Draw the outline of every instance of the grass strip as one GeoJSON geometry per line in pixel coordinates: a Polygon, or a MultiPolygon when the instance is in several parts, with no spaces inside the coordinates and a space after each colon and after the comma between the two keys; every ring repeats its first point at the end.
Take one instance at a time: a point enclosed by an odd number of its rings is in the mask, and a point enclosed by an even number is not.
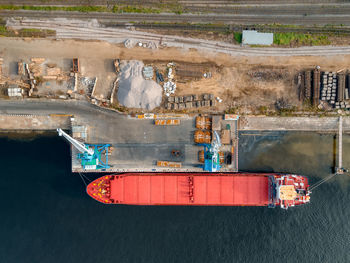
{"type": "Polygon", "coordinates": [[[273,42],[275,45],[288,46],[312,46],[327,45],[331,44],[331,41],[329,40],[327,35],[313,34],[306,34],[289,32],[287,33],[274,33],[274,38],[273,42]]]}
{"type": "Polygon", "coordinates": [[[27,37],[44,38],[50,36],[54,36],[56,35],[56,31],[54,30],[48,30],[46,29],[44,30],[32,28],[28,28],[17,30],[11,30],[7,28],[3,25],[0,25],[0,36],[5,37],[27,37]]]}
{"type": "Polygon", "coordinates": [[[69,11],[82,12],[101,12],[124,13],[152,13],[171,12],[179,14],[182,13],[182,9],[174,7],[170,9],[165,6],[160,8],[151,8],[133,5],[115,5],[109,8],[105,6],[42,6],[20,5],[0,5],[0,10],[21,10],[44,11],[64,11],[71,12],[69,11]]]}

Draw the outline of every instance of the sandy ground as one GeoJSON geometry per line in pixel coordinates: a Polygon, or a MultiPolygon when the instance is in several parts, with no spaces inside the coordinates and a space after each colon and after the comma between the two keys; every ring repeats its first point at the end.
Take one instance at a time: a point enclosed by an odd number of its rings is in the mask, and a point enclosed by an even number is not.
{"type": "Polygon", "coordinates": [[[232,106],[253,104],[257,106],[273,104],[277,98],[283,97],[289,99],[292,103],[297,103],[297,91],[293,84],[293,79],[297,71],[307,68],[311,69],[318,65],[324,70],[331,71],[350,68],[350,55],[327,56],[327,54],[320,56],[292,56],[288,57],[268,56],[253,57],[249,56],[236,56],[220,53],[214,53],[195,50],[185,50],[177,48],[168,48],[152,50],[147,48],[137,47],[130,49],[125,48],[121,45],[98,41],[58,40],[33,39],[0,38],[0,57],[4,57],[3,74],[11,74],[16,61],[33,57],[44,57],[52,61],[67,61],[77,56],[80,60],[82,74],[88,77],[98,77],[98,84],[96,88],[97,96],[108,98],[111,92],[112,84],[116,77],[113,66],[113,59],[118,58],[124,60],[135,59],[145,61],[161,61],[167,63],[175,60],[179,63],[209,63],[214,65],[213,78],[194,81],[189,81],[184,84],[178,83],[177,95],[195,94],[211,92],[225,100],[218,109],[222,109],[232,106]]]}

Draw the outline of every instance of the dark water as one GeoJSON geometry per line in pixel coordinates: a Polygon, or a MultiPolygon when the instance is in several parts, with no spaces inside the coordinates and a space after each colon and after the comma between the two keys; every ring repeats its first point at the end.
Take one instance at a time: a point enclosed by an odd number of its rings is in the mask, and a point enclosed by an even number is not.
{"type": "MultiPolygon", "coordinates": [[[[79,177],[70,174],[69,146],[59,137],[43,137],[30,141],[0,139],[1,180],[0,187],[1,208],[0,227],[1,244],[0,249],[0,262],[92,262],[96,263],[111,262],[350,262],[350,256],[350,196],[349,191],[350,177],[340,176],[314,190],[311,204],[289,210],[248,207],[147,207],[125,206],[105,206],[94,201],[85,194],[83,183],[79,177]]],[[[294,172],[308,175],[314,183],[328,174],[333,163],[333,136],[301,133],[293,134],[268,133],[263,136],[241,135],[240,164],[242,170],[294,172]]],[[[344,141],[345,165],[350,164],[350,152],[346,154],[350,144],[350,137],[345,136],[344,141]]]]}

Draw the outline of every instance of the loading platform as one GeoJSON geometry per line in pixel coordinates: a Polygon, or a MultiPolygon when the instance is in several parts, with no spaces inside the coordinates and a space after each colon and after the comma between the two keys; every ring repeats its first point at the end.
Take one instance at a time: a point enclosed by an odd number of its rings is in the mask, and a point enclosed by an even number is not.
{"type": "MultiPolygon", "coordinates": [[[[101,161],[105,163],[108,159],[108,168],[98,169],[84,169],[81,162],[77,157],[80,153],[75,147],[71,147],[72,172],[203,172],[203,165],[198,158],[198,153],[204,148],[194,141],[195,123],[195,117],[183,116],[179,125],[155,125],[155,119],[150,119],[125,117],[123,121],[109,123],[102,125],[96,125],[96,121],[91,123],[85,119],[77,117],[72,118],[72,124],[71,134],[73,138],[86,144],[110,144],[107,155],[101,154],[101,161]],[[174,164],[169,166],[164,165],[160,166],[159,164],[169,163],[174,164]]],[[[220,171],[225,172],[234,172],[238,171],[238,119],[226,119],[221,114],[220,119],[223,129],[229,127],[230,137],[229,143],[222,146],[222,150],[227,154],[231,156],[223,163],[220,171]]]]}

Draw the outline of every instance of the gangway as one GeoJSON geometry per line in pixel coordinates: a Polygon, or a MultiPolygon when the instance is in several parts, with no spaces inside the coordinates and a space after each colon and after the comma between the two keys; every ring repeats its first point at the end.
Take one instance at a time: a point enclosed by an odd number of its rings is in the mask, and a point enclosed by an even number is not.
{"type": "Polygon", "coordinates": [[[62,136],[81,153],[77,154],[77,159],[79,159],[84,170],[107,169],[111,167],[108,164],[108,149],[110,146],[110,144],[90,144],[82,143],[77,140],[73,138],[61,129],[59,127],[57,130],[59,136],[62,136]],[[103,152],[105,152],[106,160],[104,163],[101,158],[103,152]]]}

